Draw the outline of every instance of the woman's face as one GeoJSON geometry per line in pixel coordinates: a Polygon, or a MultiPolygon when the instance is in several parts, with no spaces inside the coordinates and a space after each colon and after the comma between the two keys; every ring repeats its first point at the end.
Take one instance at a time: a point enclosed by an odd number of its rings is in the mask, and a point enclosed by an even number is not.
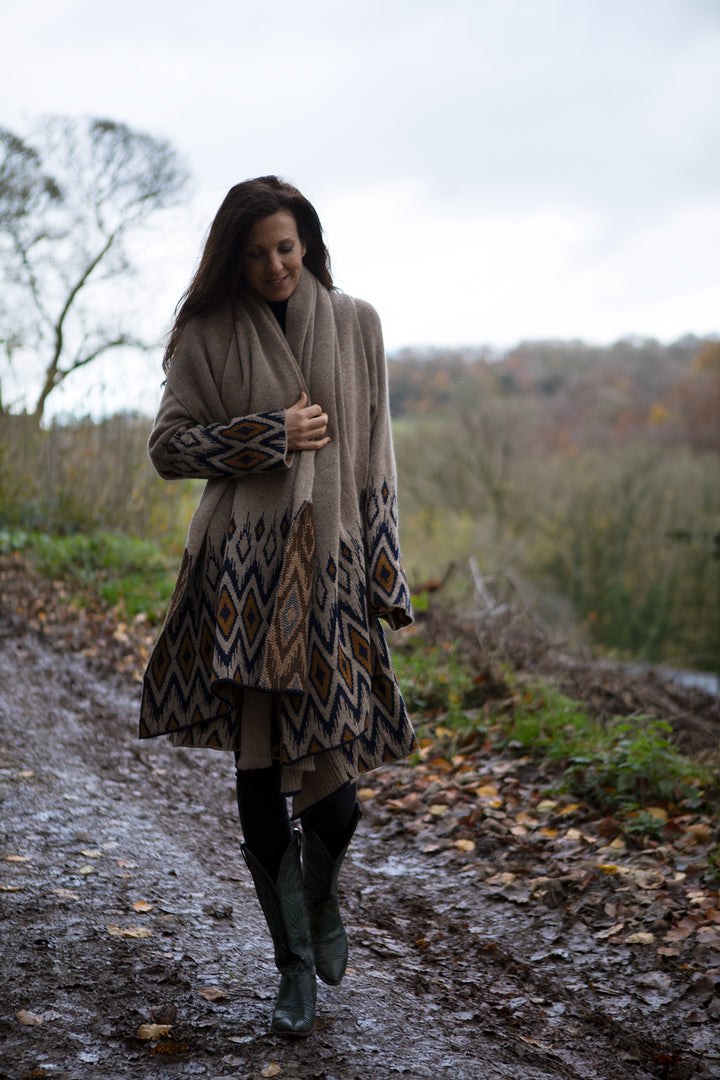
{"type": "Polygon", "coordinates": [[[242,257],[243,275],[246,282],[266,300],[286,300],[293,292],[300,278],[302,267],[302,259],[306,252],[306,248],[299,238],[296,222],[292,212],[282,210],[256,221],[251,230],[242,257]]]}

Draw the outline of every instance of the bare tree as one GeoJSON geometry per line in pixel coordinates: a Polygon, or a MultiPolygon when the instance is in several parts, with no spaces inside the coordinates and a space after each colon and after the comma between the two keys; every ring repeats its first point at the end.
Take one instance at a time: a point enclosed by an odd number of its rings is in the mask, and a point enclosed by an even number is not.
{"type": "Polygon", "coordinates": [[[0,305],[0,335],[9,368],[17,356],[39,360],[37,396],[31,414],[39,424],[49,395],[72,373],[85,367],[110,350],[154,347],[128,331],[121,304],[98,304],[97,288],[103,281],[132,274],[134,268],[127,249],[127,236],[145,224],[154,212],[178,203],[187,189],[188,176],[170,143],[111,120],[52,117],[43,121],[34,133],[24,138],[0,128],[0,272],[3,284],[0,305]]]}

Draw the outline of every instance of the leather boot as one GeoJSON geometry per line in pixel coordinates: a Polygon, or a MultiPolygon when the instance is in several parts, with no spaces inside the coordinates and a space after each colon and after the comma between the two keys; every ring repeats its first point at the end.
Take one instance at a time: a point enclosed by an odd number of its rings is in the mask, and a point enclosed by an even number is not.
{"type": "Polygon", "coordinates": [[[339,870],[362,813],[360,806],[356,804],[348,829],[346,840],[339,855],[333,859],[315,832],[307,826],[303,825],[303,878],[308,906],[311,935],[315,957],[316,972],[320,979],[331,985],[339,984],[346,970],[348,955],[347,939],[338,904],[337,886],[339,870]]]}
{"type": "Polygon", "coordinates": [[[275,883],[246,845],[242,845],[243,856],[252,875],[257,894],[273,940],[276,965],[281,974],[280,987],[272,1018],[272,1029],[277,1032],[301,1036],[310,1034],[315,1023],[316,982],[307,908],[301,872],[299,832],[295,830],[290,844],[283,856],[275,883]]]}

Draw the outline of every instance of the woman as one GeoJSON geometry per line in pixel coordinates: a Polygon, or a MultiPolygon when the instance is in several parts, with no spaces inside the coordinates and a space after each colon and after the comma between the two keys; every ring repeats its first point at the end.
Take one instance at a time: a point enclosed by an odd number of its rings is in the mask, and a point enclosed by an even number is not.
{"type": "Polygon", "coordinates": [[[360,816],[355,783],[360,773],[406,755],[416,745],[378,619],[397,629],[412,622],[409,591],[399,555],[394,471],[382,337],[378,316],[370,306],[334,290],[320,223],[313,206],[291,185],[271,175],[235,185],[212,223],[199,266],[178,310],[165,353],[166,386],[149,445],[151,460],[162,478],[201,477],[208,481],[191,525],[177,584],[144,680],[140,738],[167,734],[176,745],[233,750],[236,758],[238,807],[244,838],[242,849],[273,939],[281,983],[271,1025],[275,1030],[304,1036],[314,1028],[316,974],[328,984],[340,983],[347,961],[347,942],[337,903],[338,871],[360,816]],[[302,853],[288,816],[286,796],[302,826],[302,853]]]}

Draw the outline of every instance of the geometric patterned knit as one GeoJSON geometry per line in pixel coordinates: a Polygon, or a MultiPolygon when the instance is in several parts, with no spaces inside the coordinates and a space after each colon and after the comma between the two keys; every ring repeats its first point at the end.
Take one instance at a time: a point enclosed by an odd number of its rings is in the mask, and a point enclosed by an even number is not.
{"type": "Polygon", "coordinates": [[[269,752],[283,763],[283,790],[295,795],[295,813],[364,771],[408,754],[416,743],[392,667],[379,616],[395,629],[412,622],[409,590],[399,553],[395,471],[391,439],[385,362],[379,319],[369,304],[327,290],[305,268],[287,304],[286,336],[262,298],[246,292],[235,309],[187,323],[169,373],[149,447],[152,462],[163,478],[202,477],[208,481],[191,524],[179,576],[165,621],[144,676],[139,737],[169,735],[175,744],[243,751],[243,739],[255,738],[241,721],[245,687],[273,696],[264,738],[269,752]],[[328,414],[329,445],[317,451],[287,452],[285,410],[304,392],[328,414]]]}

